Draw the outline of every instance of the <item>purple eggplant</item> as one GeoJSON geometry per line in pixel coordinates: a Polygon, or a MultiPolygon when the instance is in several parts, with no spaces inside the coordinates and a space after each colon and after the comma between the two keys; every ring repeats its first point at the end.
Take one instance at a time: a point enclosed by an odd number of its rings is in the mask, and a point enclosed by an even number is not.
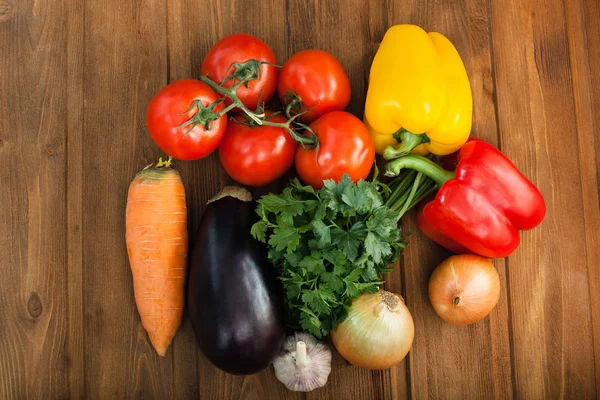
{"type": "Polygon", "coordinates": [[[197,341],[202,352],[210,362],[223,371],[237,375],[248,375],[261,371],[270,365],[281,349],[285,336],[282,289],[274,268],[268,259],[266,246],[253,238],[250,233],[251,227],[258,219],[250,193],[240,188],[226,188],[209,203],[202,217],[190,261],[189,279],[187,296],[190,315],[197,341]]]}

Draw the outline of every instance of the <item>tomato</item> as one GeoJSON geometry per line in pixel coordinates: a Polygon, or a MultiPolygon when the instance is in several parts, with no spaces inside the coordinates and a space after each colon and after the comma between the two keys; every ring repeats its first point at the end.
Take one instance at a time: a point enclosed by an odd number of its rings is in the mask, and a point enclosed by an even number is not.
{"type": "Polygon", "coordinates": [[[309,126],[319,139],[318,164],[316,157],[316,148],[307,151],[300,147],[297,150],[295,160],[296,170],[301,180],[319,190],[323,185],[323,180],[330,179],[337,181],[347,172],[353,182],[368,177],[375,158],[374,144],[366,127],[358,118],[351,114],[343,111],[334,111],[324,115],[311,124],[309,126]]]}
{"type": "MultiPolygon", "coordinates": [[[[229,122],[225,135],[219,147],[219,154],[222,165],[230,176],[236,181],[242,184],[256,187],[265,185],[279,178],[287,172],[293,164],[297,146],[296,142],[284,128],[267,126],[248,126],[238,121],[243,117],[239,116],[229,122]]],[[[281,114],[268,119],[273,122],[282,123],[288,121],[281,114]]]]}
{"type": "Polygon", "coordinates": [[[334,56],[322,50],[305,50],[294,54],[281,68],[278,86],[278,94],[283,104],[289,104],[290,98],[286,95],[290,92],[294,92],[301,100],[304,110],[311,109],[299,118],[304,122],[309,124],[328,112],[345,109],[350,101],[351,91],[349,79],[342,66],[334,56]]]}
{"type": "MultiPolygon", "coordinates": [[[[218,94],[206,84],[194,79],[185,79],[172,82],[157,93],[151,100],[148,106],[146,116],[146,125],[151,137],[160,149],[173,158],[181,160],[193,160],[205,157],[217,148],[225,132],[227,124],[227,116],[223,115],[210,123],[209,129],[204,128],[203,123],[196,124],[190,123],[186,125],[196,114],[198,107],[192,107],[197,99],[205,108],[220,98],[218,94]]],[[[224,107],[222,102],[214,106],[213,112],[218,112],[224,107]]]]}
{"type": "MultiPolygon", "coordinates": [[[[235,62],[245,62],[251,59],[268,62],[272,64],[276,64],[275,56],[270,47],[264,42],[258,38],[247,34],[233,34],[218,41],[208,52],[202,63],[201,72],[213,81],[220,84],[226,76],[230,75],[235,69],[229,67],[235,62]]],[[[272,65],[262,64],[259,70],[259,79],[250,81],[247,88],[243,85],[236,90],[236,94],[245,106],[252,110],[256,110],[259,100],[265,104],[273,95],[276,89],[278,72],[277,67],[272,65]]],[[[222,87],[231,88],[234,80],[228,80],[222,87]]],[[[231,104],[230,100],[226,98],[226,104],[231,104]]]]}

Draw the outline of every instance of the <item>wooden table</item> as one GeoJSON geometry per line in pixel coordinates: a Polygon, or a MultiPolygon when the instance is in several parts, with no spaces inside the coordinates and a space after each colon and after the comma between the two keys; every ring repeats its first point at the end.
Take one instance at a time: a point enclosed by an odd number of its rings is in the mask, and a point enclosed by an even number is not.
{"type": "MultiPolygon", "coordinates": [[[[76,398],[333,399],[425,398],[593,398],[600,389],[600,137],[600,4],[597,0],[411,1],[349,1],[101,0],[0,0],[0,159],[2,163],[0,201],[0,399],[76,398]],[[410,357],[391,370],[371,371],[349,366],[336,354],[327,387],[306,395],[289,392],[276,380],[271,369],[250,377],[232,377],[213,368],[198,351],[187,315],[165,359],[156,356],[139,321],[132,294],[132,282],[124,242],[126,188],[136,172],[161,155],[145,130],[145,109],[151,96],[170,81],[199,75],[202,58],[213,43],[230,32],[248,32],[270,43],[280,63],[299,49],[318,48],[332,52],[343,64],[352,80],[351,112],[362,117],[369,65],[386,28],[397,23],[414,23],[444,33],[457,47],[467,67],[474,92],[474,135],[496,144],[544,193],[549,211],[541,227],[522,235],[522,244],[509,258],[494,260],[502,281],[500,302],[488,319],[464,328],[444,324],[431,308],[426,291],[431,270],[449,254],[420,233],[411,214],[402,224],[412,234],[402,262],[388,279],[387,287],[404,295],[414,318],[416,334],[410,357]]],[[[177,163],[188,189],[191,237],[195,231],[205,201],[230,180],[214,154],[203,160],[177,163]]]]}

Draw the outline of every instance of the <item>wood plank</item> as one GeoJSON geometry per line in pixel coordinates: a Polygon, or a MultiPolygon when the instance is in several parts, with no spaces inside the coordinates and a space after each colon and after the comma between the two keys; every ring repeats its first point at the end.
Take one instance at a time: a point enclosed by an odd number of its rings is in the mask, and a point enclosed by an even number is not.
{"type": "MultiPolygon", "coordinates": [[[[487,2],[484,8],[478,0],[467,0],[465,5],[467,12],[470,55],[467,67],[473,94],[473,121],[472,136],[481,138],[500,148],[495,102],[496,90],[493,75],[492,45],[490,35],[490,12],[487,2]]],[[[511,335],[509,308],[509,293],[505,259],[495,259],[491,261],[498,271],[501,281],[501,295],[497,305],[489,317],[489,339],[491,347],[491,360],[492,374],[487,379],[491,378],[493,385],[493,397],[497,399],[508,399],[513,397],[513,386],[511,359],[511,344],[509,339],[511,335]]]]}
{"type": "Polygon", "coordinates": [[[127,1],[111,0],[102,2],[85,2],[84,106],[83,157],[85,164],[83,179],[83,227],[84,248],[83,255],[84,273],[85,384],[88,398],[114,397],[119,398],[173,398],[173,351],[171,347],[164,359],[156,354],[141,323],[134,301],[131,273],[125,246],[125,210],[128,187],[137,172],[158,158],[159,152],[145,130],[145,110],[150,98],[165,84],[167,74],[166,1],[127,1]]]}
{"type": "Polygon", "coordinates": [[[0,258],[5,263],[0,270],[0,313],[2,320],[0,327],[0,398],[42,398],[48,391],[57,397],[68,397],[66,337],[67,333],[67,255],[66,250],[67,238],[64,229],[67,223],[65,203],[66,195],[66,93],[64,11],[57,1],[43,5],[34,1],[25,0],[3,5],[0,20],[0,152],[6,168],[1,174],[1,195],[0,228],[4,233],[1,240],[0,258]]]}
{"type": "MultiPolygon", "coordinates": [[[[285,55],[286,43],[285,30],[285,20],[280,18],[274,19],[268,24],[264,24],[264,15],[285,15],[284,3],[271,4],[260,3],[250,6],[234,1],[211,1],[206,3],[184,0],[169,1],[168,21],[169,53],[169,81],[199,76],[203,58],[213,44],[227,35],[238,32],[249,33],[262,39],[272,48],[279,62],[285,55]],[[195,26],[207,27],[200,36],[192,33],[195,26]],[[245,11],[237,13],[242,6],[245,11]]],[[[193,330],[187,315],[185,322],[175,341],[174,348],[177,362],[182,364],[175,367],[175,392],[178,397],[227,398],[262,399],[266,396],[272,396],[279,399],[295,399],[304,398],[303,394],[288,391],[275,377],[271,367],[257,375],[245,377],[229,375],[217,369],[197,351],[193,330]],[[178,392],[181,383],[185,387],[184,391],[178,392]]],[[[192,162],[178,163],[188,194],[189,226],[190,240],[193,244],[198,225],[206,203],[220,188],[233,183],[220,164],[217,151],[204,159],[192,162]]],[[[268,187],[274,190],[281,186],[281,182],[268,187]]],[[[252,190],[255,196],[267,190],[252,190]]]]}
{"type": "MultiPolygon", "coordinates": [[[[168,56],[167,61],[167,73],[164,84],[178,80],[198,76],[200,68],[192,72],[193,41],[191,39],[193,30],[190,25],[188,0],[167,1],[168,12],[167,17],[168,56]]],[[[199,356],[186,304],[183,323],[173,341],[174,366],[173,373],[174,398],[199,398],[198,374],[200,366],[198,360],[199,356]]],[[[212,155],[206,160],[201,160],[202,166],[199,171],[208,178],[206,179],[199,178],[194,176],[195,169],[190,163],[178,162],[176,166],[180,173],[186,189],[188,217],[188,236],[192,245],[200,216],[197,211],[202,200],[210,198],[210,191],[220,186],[218,175],[214,173],[218,166],[218,160],[212,155]],[[215,176],[211,181],[209,175],[215,176]],[[199,181],[203,184],[195,184],[199,181]]]]}
{"type": "Polygon", "coordinates": [[[600,200],[599,189],[600,141],[594,133],[600,126],[600,113],[597,106],[600,105],[600,91],[594,77],[600,77],[600,29],[597,23],[593,23],[595,17],[600,16],[600,4],[596,2],[564,1],[575,107],[582,194],[587,264],[592,316],[594,354],[595,358],[596,390],[600,390],[600,267],[600,229],[600,200]]]}
{"type": "MultiPolygon", "coordinates": [[[[414,221],[414,211],[404,218],[403,225],[406,231],[410,231],[409,244],[404,256],[404,273],[407,303],[415,321],[415,341],[409,358],[410,390],[411,397],[422,398],[432,398],[480,396],[499,398],[510,398],[512,394],[512,384],[510,376],[510,345],[508,339],[508,310],[504,263],[502,259],[493,261],[503,281],[500,301],[488,319],[464,328],[452,326],[442,321],[430,305],[427,286],[433,269],[450,254],[421,233],[414,221]]],[[[489,29],[488,10],[478,2],[468,0],[460,2],[443,2],[439,1],[415,2],[392,7],[390,24],[413,23],[421,26],[428,31],[438,31],[447,36],[457,48],[465,64],[470,80],[474,99],[473,136],[482,138],[491,143],[497,144],[497,130],[494,103],[494,89],[489,29]]]]}
{"type": "MultiPolygon", "coordinates": [[[[369,27],[366,31],[370,33],[369,41],[370,49],[369,56],[362,68],[364,69],[364,89],[361,95],[365,99],[368,86],[368,77],[372,60],[386,31],[394,24],[411,22],[411,13],[416,4],[412,0],[403,3],[403,7],[397,7],[394,2],[384,2],[384,8],[370,3],[369,14],[369,27]]],[[[383,383],[384,398],[403,399],[412,397],[411,372],[410,365],[413,360],[415,345],[413,341],[413,347],[405,359],[394,367],[383,371],[383,383]]],[[[407,255],[408,248],[401,259],[396,264],[393,271],[386,279],[385,289],[402,295],[414,319],[414,312],[410,306],[408,296],[406,271],[409,267],[407,255]]],[[[401,224],[403,234],[411,231],[405,217],[401,224]]],[[[364,99],[363,106],[358,115],[364,115],[364,99]]],[[[415,323],[415,335],[417,335],[416,327],[415,323]]]]}
{"type": "Polygon", "coordinates": [[[580,164],[575,146],[565,145],[562,139],[564,132],[574,132],[577,126],[563,2],[558,1],[490,2],[500,136],[503,151],[540,189],[545,196],[548,213],[541,227],[523,234],[521,246],[510,256],[507,264],[511,298],[510,307],[513,336],[513,373],[518,396],[525,398],[573,397],[590,398],[596,394],[590,306],[590,296],[585,244],[584,216],[581,192],[580,164]]]}
{"type": "MultiPolygon", "coordinates": [[[[372,58],[385,31],[384,20],[388,6],[356,1],[346,1],[342,8],[332,1],[319,1],[289,2],[287,9],[289,38],[287,57],[301,50],[314,48],[327,51],[334,55],[344,67],[351,81],[351,100],[347,110],[361,118],[364,108],[368,73],[372,58]],[[355,10],[365,10],[358,14],[355,10]]],[[[406,392],[406,371],[405,362],[388,371],[371,371],[349,365],[335,350],[332,343],[327,341],[333,353],[332,370],[327,384],[324,388],[306,394],[307,399],[328,399],[336,397],[347,399],[382,398],[393,396],[402,398],[406,392]]],[[[390,290],[400,293],[402,289],[400,270],[397,266],[386,287],[390,290]]]]}
{"type": "MultiPolygon", "coordinates": [[[[360,67],[363,71],[364,78],[361,86],[353,81],[353,91],[360,105],[358,116],[364,116],[364,101],[368,87],[368,77],[372,61],[378,49],[380,43],[387,29],[393,25],[389,15],[395,15],[398,20],[410,19],[409,15],[404,15],[404,10],[408,11],[414,6],[412,1],[405,3],[405,7],[399,13],[394,8],[393,3],[384,2],[383,6],[379,6],[369,3],[368,13],[368,24],[365,30],[367,48],[363,57],[363,63],[360,67]],[[359,93],[354,89],[357,85],[362,89],[359,93]]],[[[402,361],[392,368],[382,371],[382,398],[402,399],[411,398],[410,374],[409,364],[413,355],[412,350],[402,361]]],[[[408,306],[404,272],[407,267],[404,256],[394,265],[394,269],[385,279],[384,289],[401,295],[408,306]]],[[[406,223],[401,223],[403,232],[409,232],[406,223]]],[[[385,163],[380,159],[381,169],[385,163]]]]}
{"type": "Polygon", "coordinates": [[[66,4],[66,55],[67,102],[66,106],[67,136],[67,228],[67,296],[68,322],[67,343],[69,398],[85,398],[85,357],[84,308],[83,245],[82,229],[83,211],[83,172],[84,168],[83,159],[83,108],[84,92],[83,88],[84,48],[84,11],[83,2],[76,0],[68,0],[66,4]]]}

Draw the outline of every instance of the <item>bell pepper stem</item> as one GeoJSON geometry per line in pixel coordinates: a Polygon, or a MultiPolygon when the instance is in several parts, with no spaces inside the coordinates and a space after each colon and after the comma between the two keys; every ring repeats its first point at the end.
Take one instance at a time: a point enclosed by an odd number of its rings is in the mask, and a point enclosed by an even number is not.
{"type": "Polygon", "coordinates": [[[444,169],[432,161],[425,157],[413,154],[409,154],[391,161],[386,165],[385,174],[386,176],[391,177],[397,176],[401,170],[406,168],[415,170],[422,173],[433,180],[438,186],[440,186],[450,179],[454,178],[455,173],[444,169]]]}
{"type": "Polygon", "coordinates": [[[400,129],[400,130],[393,134],[394,138],[400,143],[399,146],[389,146],[385,149],[384,154],[384,158],[388,160],[399,158],[410,153],[414,148],[421,144],[425,143],[429,143],[430,141],[426,134],[415,134],[403,128],[400,129]]]}

